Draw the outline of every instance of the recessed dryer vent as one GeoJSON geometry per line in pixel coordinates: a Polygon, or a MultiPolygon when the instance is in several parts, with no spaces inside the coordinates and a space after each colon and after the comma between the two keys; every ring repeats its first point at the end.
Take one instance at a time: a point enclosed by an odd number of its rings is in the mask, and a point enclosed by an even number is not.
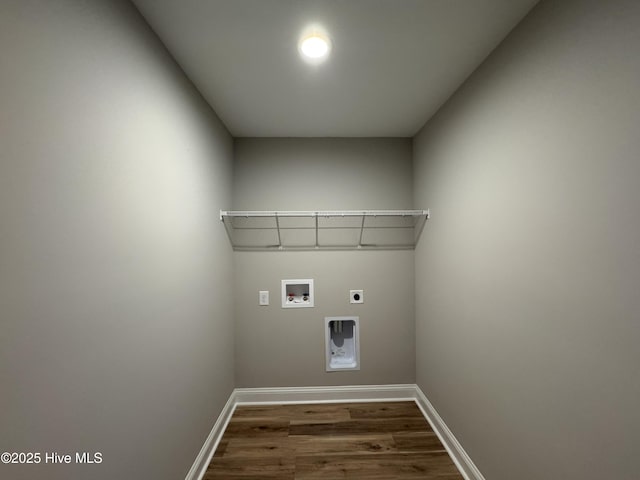
{"type": "Polygon", "coordinates": [[[359,317],[354,316],[352,317],[325,317],[325,334],[326,356],[326,371],[356,370],[360,370],[359,345],[359,317]]]}

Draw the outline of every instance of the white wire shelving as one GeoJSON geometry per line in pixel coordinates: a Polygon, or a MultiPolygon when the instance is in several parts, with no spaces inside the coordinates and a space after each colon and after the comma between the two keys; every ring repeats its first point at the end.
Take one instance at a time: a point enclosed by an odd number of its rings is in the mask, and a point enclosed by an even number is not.
{"type": "Polygon", "coordinates": [[[430,214],[429,210],[345,210],[343,211],[220,211],[220,219],[224,224],[234,250],[242,251],[306,250],[411,249],[415,247],[430,214]]]}

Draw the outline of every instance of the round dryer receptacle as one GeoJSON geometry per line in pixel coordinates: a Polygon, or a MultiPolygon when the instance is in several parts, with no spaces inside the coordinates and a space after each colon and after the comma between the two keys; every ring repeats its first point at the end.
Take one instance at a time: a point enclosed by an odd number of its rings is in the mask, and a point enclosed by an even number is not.
{"type": "Polygon", "coordinates": [[[363,303],[364,297],[363,290],[350,290],[350,303],[353,304],[359,304],[363,303]]]}

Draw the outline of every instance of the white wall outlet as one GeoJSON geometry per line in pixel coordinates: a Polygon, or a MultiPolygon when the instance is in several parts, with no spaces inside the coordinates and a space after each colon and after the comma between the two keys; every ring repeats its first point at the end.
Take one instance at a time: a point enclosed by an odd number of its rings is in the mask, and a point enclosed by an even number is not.
{"type": "Polygon", "coordinates": [[[364,300],[363,290],[350,290],[350,303],[353,304],[362,304],[364,300]]]}
{"type": "Polygon", "coordinates": [[[268,306],[269,304],[269,291],[259,291],[259,305],[264,306],[268,306]]]}

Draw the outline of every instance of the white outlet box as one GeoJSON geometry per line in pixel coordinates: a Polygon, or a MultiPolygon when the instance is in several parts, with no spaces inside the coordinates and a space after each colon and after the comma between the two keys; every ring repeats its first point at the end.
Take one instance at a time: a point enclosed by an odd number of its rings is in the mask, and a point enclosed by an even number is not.
{"type": "Polygon", "coordinates": [[[364,301],[364,297],[363,290],[350,290],[349,299],[350,297],[350,303],[353,304],[362,304],[364,301]]]}
{"type": "Polygon", "coordinates": [[[264,306],[268,306],[269,304],[269,291],[259,291],[259,305],[264,306]]]}

